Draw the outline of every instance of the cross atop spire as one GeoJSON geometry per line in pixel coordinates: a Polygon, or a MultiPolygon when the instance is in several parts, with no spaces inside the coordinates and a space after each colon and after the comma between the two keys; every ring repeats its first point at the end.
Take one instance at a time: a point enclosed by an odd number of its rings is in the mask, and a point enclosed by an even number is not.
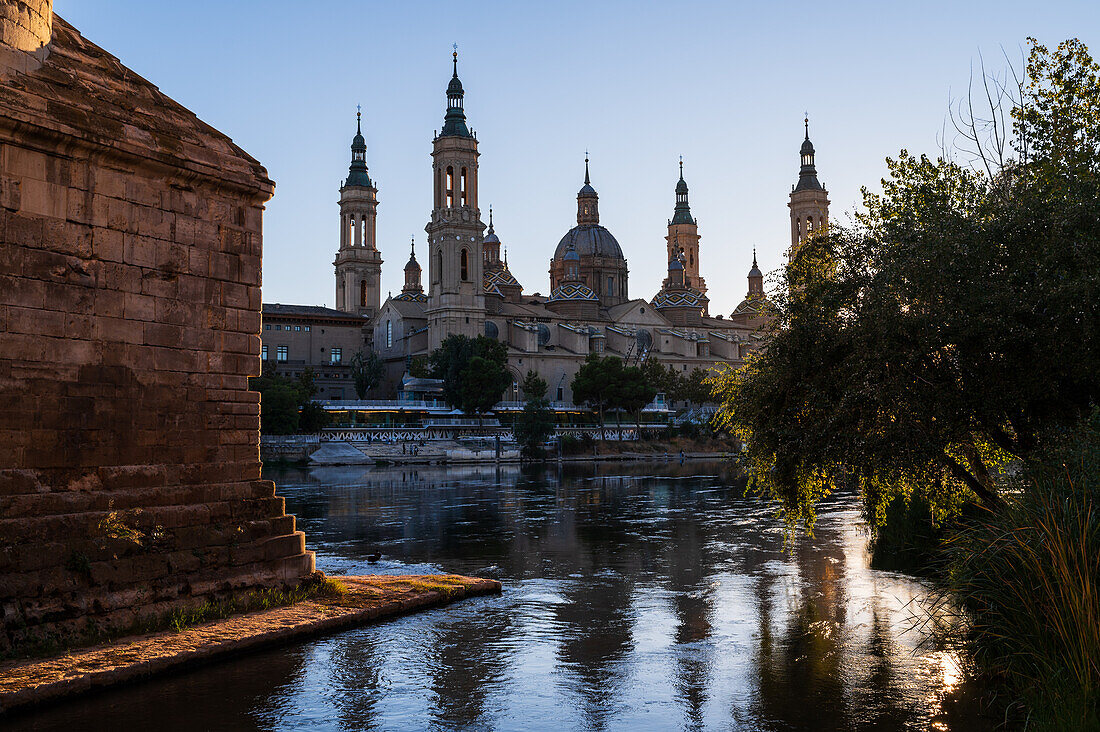
{"type": "Polygon", "coordinates": [[[807,140],[809,139],[808,132],[808,110],[804,112],[805,116],[804,118],[805,130],[805,139],[807,140]]]}
{"type": "Polygon", "coordinates": [[[590,186],[589,167],[589,153],[586,148],[585,155],[585,184],[590,186]]]}
{"type": "Polygon", "coordinates": [[[753,252],[753,267],[757,267],[757,253],[756,248],[754,245],[753,252]]]}
{"type": "Polygon", "coordinates": [[[453,56],[454,72],[453,74],[454,78],[457,78],[457,43],[453,43],[453,56]]]}
{"type": "Polygon", "coordinates": [[[361,134],[361,104],[357,104],[357,134],[361,134]]]}
{"type": "Polygon", "coordinates": [[[415,235],[413,235],[409,238],[411,239],[410,252],[411,258],[415,258],[415,235]]]}

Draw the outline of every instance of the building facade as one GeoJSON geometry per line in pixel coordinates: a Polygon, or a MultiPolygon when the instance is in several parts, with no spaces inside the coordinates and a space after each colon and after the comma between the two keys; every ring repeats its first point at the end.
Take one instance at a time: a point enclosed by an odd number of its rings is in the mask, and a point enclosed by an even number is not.
{"type": "Polygon", "coordinates": [[[299,378],[309,367],[313,372],[318,399],[337,400],[356,398],[351,373],[351,362],[357,352],[369,350],[366,340],[370,321],[367,317],[354,313],[317,306],[264,304],[261,356],[265,369],[290,378],[299,378]]]}
{"type": "MultiPolygon", "coordinates": [[[[414,359],[425,357],[449,335],[486,336],[506,344],[514,386],[504,399],[522,399],[518,386],[526,372],[533,369],[549,384],[551,400],[571,402],[571,380],[590,353],[616,355],[634,366],[652,358],[683,373],[727,363],[736,366],[760,343],[760,329],[767,321],[763,277],[754,258],[745,299],[729,316],[711,315],[702,261],[705,252],[698,222],[692,213],[681,159],[666,235],[667,276],[658,292],[647,299],[631,297],[628,262],[623,247],[600,218],[599,201],[586,153],[583,184],[577,194],[576,222],[560,239],[549,262],[549,295],[527,294],[508,266],[506,250],[490,214],[487,228],[479,204],[479,141],[468,125],[464,89],[458,73],[455,53],[443,125],[433,139],[431,177],[433,205],[426,227],[427,284],[413,241],[401,293],[378,302],[381,259],[375,237],[377,190],[366,171],[365,144],[358,121],[348,178],[340,190],[341,237],[336,263],[337,309],[363,322],[362,345],[371,347],[386,363],[386,375],[378,396],[394,396],[414,359]]],[[[792,245],[828,224],[828,197],[817,178],[807,120],[799,181],[791,192],[792,245]]],[[[268,331],[267,324],[275,325],[276,311],[265,305],[264,341],[269,359],[277,358],[277,336],[293,345],[285,332],[268,331]]],[[[313,344],[306,349],[307,363],[322,372],[333,365],[320,349],[334,346],[313,344]]],[[[339,376],[325,385],[327,399],[342,391],[345,398],[353,397],[339,376]]],[[[287,351],[287,372],[299,366],[287,351]]],[[[355,320],[340,327],[354,329],[355,320]]]]}

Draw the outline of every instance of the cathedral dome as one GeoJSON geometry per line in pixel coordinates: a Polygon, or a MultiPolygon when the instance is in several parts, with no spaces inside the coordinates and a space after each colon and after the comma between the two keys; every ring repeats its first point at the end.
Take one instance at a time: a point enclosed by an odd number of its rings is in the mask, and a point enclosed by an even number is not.
{"type": "Polygon", "coordinates": [[[620,246],[615,237],[603,226],[596,224],[583,224],[570,229],[560,241],[555,250],[554,259],[563,259],[571,244],[579,256],[595,256],[621,260],[625,259],[620,246]]]}

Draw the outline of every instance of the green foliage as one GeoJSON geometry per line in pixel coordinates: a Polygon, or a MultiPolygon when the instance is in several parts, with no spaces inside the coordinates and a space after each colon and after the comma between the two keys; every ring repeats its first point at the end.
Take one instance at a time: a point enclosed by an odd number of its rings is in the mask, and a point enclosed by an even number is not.
{"type": "Polygon", "coordinates": [[[433,373],[430,356],[414,356],[409,359],[408,371],[410,375],[415,378],[433,378],[433,373]]]}
{"type": "Polygon", "coordinates": [[[1009,495],[1001,512],[986,512],[966,524],[950,541],[951,574],[948,588],[969,612],[971,649],[983,670],[1007,680],[1030,708],[1029,730],[1100,730],[1100,411],[1094,411],[1090,423],[1053,449],[1049,459],[1029,465],[1025,473],[1027,489],[1009,495]]]}
{"type": "Polygon", "coordinates": [[[315,375],[312,368],[306,368],[298,378],[294,379],[278,375],[273,368],[265,364],[263,376],[249,379],[250,388],[261,394],[261,433],[269,435],[287,435],[302,432],[315,434],[329,424],[330,417],[317,402],[310,400],[318,391],[315,382],[315,375]]]}
{"type": "Polygon", "coordinates": [[[330,414],[319,403],[311,400],[301,407],[299,415],[299,432],[307,434],[314,434],[319,432],[330,424],[331,418],[330,414]]]}
{"type": "Polygon", "coordinates": [[[597,353],[592,353],[586,359],[571,382],[574,401],[597,410],[601,431],[605,423],[604,412],[612,404],[614,385],[623,369],[621,360],[613,355],[602,359],[597,353]]]}
{"type": "Polygon", "coordinates": [[[196,625],[245,613],[263,611],[294,604],[312,599],[335,598],[346,594],[346,588],[340,581],[327,577],[309,578],[295,587],[285,590],[277,588],[253,591],[220,601],[208,601],[200,605],[188,608],[181,608],[170,612],[161,620],[150,625],[156,629],[165,628],[180,632],[196,625]]]}
{"type": "Polygon", "coordinates": [[[686,376],[680,376],[674,399],[685,401],[693,405],[699,405],[714,401],[708,381],[709,373],[708,369],[694,369],[686,376]]]}
{"type": "Polygon", "coordinates": [[[520,385],[526,399],[541,399],[545,397],[548,390],[548,385],[534,370],[529,370],[520,385]]]}
{"type": "Polygon", "coordinates": [[[512,378],[504,367],[503,362],[492,361],[487,358],[475,355],[471,358],[466,366],[460,373],[459,407],[466,413],[481,414],[491,410],[500,399],[503,392],[512,382],[512,378]]]}
{"type": "Polygon", "coordinates": [[[515,435],[521,446],[522,454],[528,458],[537,458],[542,456],[542,444],[553,434],[555,425],[554,418],[549,402],[545,397],[548,384],[533,371],[528,371],[522,383],[522,388],[526,398],[524,410],[516,424],[515,435]]]}
{"type": "Polygon", "coordinates": [[[506,368],[507,352],[505,345],[482,335],[472,339],[466,336],[450,335],[429,355],[432,377],[443,380],[444,399],[450,405],[467,412],[480,414],[490,410],[500,399],[503,392],[512,382],[506,368]]]}
{"type": "Polygon", "coordinates": [[[660,363],[656,358],[650,357],[645,360],[641,367],[646,380],[657,392],[664,393],[669,400],[676,400],[681,378],[675,370],[660,363]]]}
{"type": "Polygon", "coordinates": [[[1023,105],[1015,111],[1015,143],[1021,157],[989,175],[946,161],[902,154],[889,161],[881,195],[864,191],[865,209],[850,228],[835,226],[800,246],[786,270],[786,287],[775,294],[776,323],[765,348],[740,371],[724,370],[708,380],[723,400],[718,422],[746,441],[752,488],[779,501],[790,524],[813,525],[815,501],[842,484],[860,487],[871,521],[883,525],[890,503],[919,489],[939,516],[968,499],[996,508],[1006,464],[1042,454],[1045,434],[1058,425],[1071,424],[1100,397],[1100,321],[1096,305],[1100,295],[1100,110],[1096,68],[1080,43],[1071,40],[1052,53],[1034,43],[1023,105]]]}
{"type": "Polygon", "coordinates": [[[384,365],[380,357],[373,351],[368,355],[361,349],[353,355],[350,365],[350,374],[353,380],[355,390],[358,399],[363,400],[368,392],[380,383],[384,372],[384,365]]]}
{"type": "Polygon", "coordinates": [[[299,425],[299,393],[294,387],[284,384],[273,384],[261,391],[261,433],[272,435],[288,435],[297,432],[299,425]]]}

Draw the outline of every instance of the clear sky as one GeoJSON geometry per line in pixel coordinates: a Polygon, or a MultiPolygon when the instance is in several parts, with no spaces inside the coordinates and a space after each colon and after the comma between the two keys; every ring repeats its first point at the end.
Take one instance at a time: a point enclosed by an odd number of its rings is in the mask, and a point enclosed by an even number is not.
{"type": "Polygon", "coordinates": [[[808,110],[820,178],[830,192],[834,220],[858,206],[862,185],[878,186],[886,157],[900,150],[935,153],[950,99],[963,93],[980,52],[990,67],[1003,68],[1002,47],[1017,60],[1029,34],[1050,45],[1075,35],[1100,54],[1100,4],[1096,0],[1032,2],[615,2],[562,0],[489,2],[209,0],[55,0],[56,13],[263,162],[278,186],[265,216],[264,302],[334,305],[333,261],[338,242],[338,186],[347,172],[357,104],[362,104],[370,173],[379,189],[378,243],[384,258],[382,292],[399,292],[413,234],[422,263],[431,196],[431,139],[443,121],[452,43],[458,42],[468,121],[480,140],[480,196],[485,220],[490,203],[514,273],[528,292],[548,293],[548,262],[559,239],[574,224],[585,149],[591,150],[592,183],[600,195],[601,222],[617,237],[629,261],[631,297],[652,298],[665,274],[665,226],[673,211],[678,156],[683,154],[693,213],[700,224],[702,273],[709,283],[712,313],[728,313],[743,298],[754,244],[765,272],[777,268],[789,243],[788,194],[797,177],[804,110],[808,110]]]}

